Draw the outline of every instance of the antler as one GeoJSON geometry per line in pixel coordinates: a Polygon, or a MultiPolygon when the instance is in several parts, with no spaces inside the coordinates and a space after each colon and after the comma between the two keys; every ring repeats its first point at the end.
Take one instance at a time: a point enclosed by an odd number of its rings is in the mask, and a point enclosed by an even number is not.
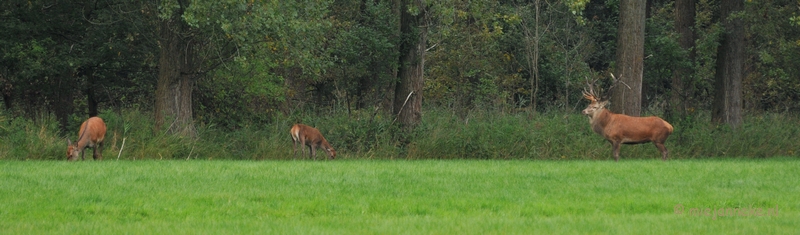
{"type": "Polygon", "coordinates": [[[587,91],[585,87],[583,90],[583,96],[588,100],[594,103],[600,101],[597,99],[601,96],[598,96],[594,89],[597,79],[593,80],[590,82],[587,76],[586,79],[586,83],[589,90],[587,91]]]}
{"type": "MultiPolygon", "coordinates": [[[[595,84],[599,79],[590,80],[586,76],[586,81],[587,87],[583,89],[583,97],[593,102],[598,102],[602,100],[606,100],[609,94],[601,94],[604,90],[595,84]],[[588,92],[587,90],[588,87],[588,92]]],[[[612,79],[612,84],[605,90],[610,91],[620,83],[624,85],[629,89],[633,89],[621,80],[621,78],[616,78],[613,73],[609,73],[612,79]]]]}

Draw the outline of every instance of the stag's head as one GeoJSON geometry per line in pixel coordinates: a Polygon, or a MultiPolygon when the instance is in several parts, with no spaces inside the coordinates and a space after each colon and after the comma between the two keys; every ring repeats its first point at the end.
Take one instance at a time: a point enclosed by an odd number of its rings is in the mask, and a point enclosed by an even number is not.
{"type": "Polygon", "coordinates": [[[585,116],[586,115],[593,118],[594,114],[599,113],[604,109],[608,102],[606,101],[602,101],[600,97],[594,93],[594,89],[590,87],[589,91],[585,90],[583,92],[584,99],[585,98],[591,102],[582,112],[585,116]]]}
{"type": "MultiPolygon", "coordinates": [[[[589,81],[587,77],[587,87],[583,91],[583,97],[592,102],[581,112],[585,115],[589,116],[590,118],[599,113],[603,111],[608,104],[608,102],[605,97],[599,94],[603,91],[600,87],[596,85],[597,79],[589,81]]],[[[621,82],[621,81],[611,74],[612,84],[609,90],[621,82]]]]}

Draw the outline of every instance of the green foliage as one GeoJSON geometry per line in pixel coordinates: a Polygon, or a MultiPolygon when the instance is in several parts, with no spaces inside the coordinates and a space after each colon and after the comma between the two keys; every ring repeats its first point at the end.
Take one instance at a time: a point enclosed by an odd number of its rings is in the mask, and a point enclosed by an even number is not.
{"type": "Polygon", "coordinates": [[[744,93],[745,107],[754,110],[785,111],[789,110],[794,111],[800,110],[800,105],[796,102],[800,97],[800,74],[800,68],[794,64],[800,59],[800,29],[790,21],[785,21],[800,13],[796,1],[777,1],[760,4],[745,4],[745,15],[757,15],[761,17],[742,17],[748,26],[745,30],[749,39],[748,53],[752,55],[747,59],[746,63],[751,65],[752,71],[744,78],[743,87],[747,88],[744,93]]]}
{"type": "Polygon", "coordinates": [[[426,96],[433,100],[434,104],[452,106],[460,113],[475,107],[498,107],[504,109],[526,107],[531,106],[530,101],[535,100],[537,107],[552,106],[567,106],[562,101],[569,100],[566,90],[575,88],[569,84],[580,74],[588,74],[588,69],[583,61],[590,52],[582,49],[586,42],[584,33],[571,18],[560,18],[568,7],[560,3],[552,4],[540,3],[542,10],[539,23],[540,38],[533,38],[537,23],[534,14],[535,3],[521,3],[506,5],[494,1],[464,2],[456,1],[455,7],[441,7],[437,26],[432,31],[430,38],[434,45],[428,53],[426,91],[426,96]],[[538,64],[534,64],[532,51],[534,40],[538,40],[540,53],[538,64]],[[534,76],[535,66],[539,68],[539,79],[534,76]]]}
{"type": "MultiPolygon", "coordinates": [[[[645,107],[653,107],[650,105],[666,99],[659,97],[669,96],[669,90],[674,70],[678,68],[691,68],[691,60],[689,60],[689,51],[682,49],[678,42],[679,35],[674,31],[675,27],[673,21],[675,16],[674,5],[669,3],[661,7],[653,7],[651,17],[647,19],[645,31],[647,32],[645,39],[645,56],[644,65],[645,69],[643,77],[642,105],[645,107]]],[[[682,78],[689,82],[691,77],[682,78]]]]}
{"type": "Polygon", "coordinates": [[[575,19],[578,24],[583,25],[586,23],[586,19],[583,16],[583,14],[584,10],[589,3],[591,1],[587,0],[567,0],[569,1],[565,1],[565,5],[567,5],[570,11],[574,16],[575,14],[575,19]]]}
{"type": "Polygon", "coordinates": [[[344,104],[349,107],[350,103],[354,104],[356,110],[374,105],[386,99],[386,94],[395,81],[393,75],[390,71],[395,71],[398,67],[399,52],[396,48],[400,41],[396,34],[399,17],[392,15],[392,2],[386,1],[350,1],[342,0],[333,4],[330,20],[333,24],[328,33],[330,38],[325,49],[328,57],[333,61],[334,65],[329,68],[326,74],[314,79],[317,96],[334,96],[340,104],[344,104]]]}
{"type": "Polygon", "coordinates": [[[242,68],[230,70],[219,70],[216,76],[198,81],[195,109],[196,120],[201,124],[217,125],[224,128],[237,129],[249,123],[263,123],[269,121],[269,117],[273,115],[279,107],[275,105],[285,100],[286,91],[282,85],[284,80],[277,75],[264,71],[257,71],[269,66],[261,66],[257,64],[252,68],[242,68]]]}
{"type": "MultiPolygon", "coordinates": [[[[2,2],[4,23],[0,27],[0,49],[2,53],[0,69],[2,81],[5,88],[3,93],[13,99],[12,104],[21,108],[30,116],[44,108],[51,110],[67,105],[58,102],[71,97],[85,97],[84,92],[89,88],[94,89],[97,102],[106,102],[118,107],[146,103],[147,95],[142,92],[152,87],[150,73],[154,65],[154,52],[145,48],[156,46],[153,42],[142,35],[145,29],[150,30],[150,25],[141,21],[144,17],[139,12],[123,14],[120,10],[127,11],[132,4],[127,1],[105,1],[94,4],[71,2],[56,4],[43,1],[19,1],[11,0],[2,2]]],[[[82,108],[86,105],[85,100],[77,99],[75,103],[82,108]]]]}
{"type": "Polygon", "coordinates": [[[436,24],[428,34],[430,50],[426,53],[426,70],[425,95],[430,98],[432,104],[448,104],[460,109],[468,108],[474,105],[473,100],[484,98],[475,93],[481,83],[481,79],[492,79],[491,75],[503,67],[498,63],[500,58],[495,39],[502,37],[502,31],[496,31],[497,27],[492,27],[500,20],[494,14],[498,14],[496,2],[486,1],[449,1],[450,4],[443,3],[433,5],[434,16],[441,14],[441,18],[434,18],[436,24]],[[477,58],[474,60],[466,60],[462,58],[477,58]]]}
{"type": "Polygon", "coordinates": [[[52,160],[59,160],[66,159],[66,151],[67,143],[65,138],[59,137],[58,133],[59,131],[58,124],[52,115],[43,116],[34,121],[23,117],[11,118],[4,113],[0,113],[0,159],[7,160],[29,160],[33,159],[52,160]]]}
{"type": "Polygon", "coordinates": [[[285,86],[287,80],[315,80],[325,74],[332,64],[332,59],[325,54],[324,47],[328,40],[326,36],[332,24],[324,18],[328,15],[330,1],[256,1],[245,2],[233,1],[211,1],[209,2],[193,2],[187,6],[181,18],[191,27],[192,31],[209,38],[200,53],[205,62],[203,69],[210,69],[205,79],[198,80],[195,108],[197,118],[201,123],[236,129],[253,122],[264,123],[278,110],[286,111],[285,103],[293,92],[285,86]]]}
{"type": "MultiPolygon", "coordinates": [[[[129,121],[131,132],[116,130],[119,137],[108,151],[118,151],[123,135],[133,135],[131,145],[165,149],[131,154],[129,158],[182,158],[190,154],[235,152],[231,159],[270,158],[269,149],[280,145],[278,141],[264,145],[252,140],[231,143],[233,149],[205,147],[230,138],[285,136],[285,129],[298,119],[331,128],[323,131],[347,153],[355,155],[369,153],[376,158],[403,156],[420,157],[416,153],[438,152],[445,158],[470,157],[466,154],[476,152],[476,158],[559,158],[564,145],[537,150],[541,155],[532,156],[524,150],[497,142],[503,148],[487,145],[495,140],[482,135],[498,125],[505,131],[524,124],[520,109],[537,107],[531,115],[550,125],[561,123],[552,118],[577,109],[584,78],[605,77],[614,65],[619,0],[509,1],[473,0],[422,1],[424,8],[414,4],[394,5],[395,1],[332,0],[280,1],[166,1],[144,2],[125,0],[61,2],[11,0],[0,2],[0,91],[13,132],[25,133],[33,124],[56,120],[72,131],[87,117],[85,110],[96,104],[107,118],[138,117],[129,121]],[[195,121],[202,133],[200,139],[176,139],[151,133],[148,110],[152,108],[160,50],[158,30],[164,19],[181,19],[198,52],[197,59],[203,63],[192,75],[198,78],[193,92],[195,121]],[[443,133],[427,128],[438,136],[455,135],[469,143],[444,142],[447,150],[436,150],[438,141],[422,134],[411,134],[424,142],[397,143],[398,136],[387,110],[393,95],[402,39],[397,11],[426,12],[425,27],[416,28],[428,30],[424,94],[425,106],[432,106],[432,122],[440,118],[454,123],[438,123],[464,132],[443,133]],[[532,63],[531,43],[538,42],[539,62],[532,63]],[[452,125],[476,119],[484,120],[462,128],[452,125]],[[489,115],[502,117],[506,122],[488,120],[489,115]],[[537,24],[535,11],[537,2],[540,10],[537,24]],[[538,27],[539,37],[529,34],[538,27]],[[249,156],[250,151],[264,155],[257,157],[249,156]],[[217,136],[222,130],[230,135],[217,136]],[[375,115],[372,107],[381,107],[375,115]]],[[[800,110],[800,65],[800,30],[796,0],[748,1],[739,16],[746,20],[747,43],[743,103],[751,118],[780,113],[787,116],[800,110]]],[[[682,79],[690,89],[691,112],[704,113],[710,109],[717,51],[723,31],[719,23],[717,0],[699,0],[696,5],[696,46],[688,51],[679,48],[674,27],[674,5],[668,1],[655,1],[647,18],[644,85],[645,111],[660,114],[675,68],[690,68],[693,73],[682,79]],[[689,52],[697,53],[694,63],[687,59],[689,52]]],[[[692,138],[717,130],[704,124],[704,115],[693,114],[680,121],[699,133],[692,138]]],[[[31,154],[26,150],[13,153],[16,159],[32,158],[51,159],[51,152],[31,154]]],[[[523,135],[522,143],[559,143],[543,137],[523,135]]],[[[721,155],[721,146],[706,146],[714,150],[702,154],[686,151],[689,156],[721,155]]],[[[551,132],[555,136],[570,136],[575,132],[551,132]]],[[[28,137],[6,137],[22,143],[28,137]]],[[[63,131],[44,134],[65,137],[63,131]]],[[[575,152],[589,152],[588,144],[575,152]]],[[[578,125],[564,130],[586,130],[578,125]]],[[[742,150],[742,156],[759,155],[742,150]]],[[[598,139],[585,131],[586,138],[598,139]]]]}
{"type": "Polygon", "coordinates": [[[692,104],[696,104],[696,107],[703,109],[710,109],[711,102],[713,98],[713,90],[714,78],[716,71],[716,63],[717,50],[724,32],[723,27],[714,18],[718,7],[714,5],[714,1],[700,0],[697,5],[697,13],[694,28],[697,38],[695,42],[695,47],[696,57],[694,66],[695,74],[688,87],[694,88],[694,96],[685,102],[692,104]]]}
{"type": "Polygon", "coordinates": [[[95,233],[230,233],[306,234],[310,233],[429,234],[527,234],[533,231],[550,234],[576,234],[599,233],[624,234],[696,234],[711,231],[727,234],[750,234],[764,232],[771,234],[795,233],[798,223],[800,203],[796,200],[800,187],[793,179],[800,177],[798,160],[785,158],[764,160],[725,160],[596,162],[592,161],[373,161],[366,160],[322,162],[300,161],[116,161],[95,162],[0,161],[0,226],[5,234],[95,233]],[[690,208],[776,208],[778,212],[769,216],[734,216],[690,215],[690,208]],[[677,204],[685,206],[683,214],[675,214],[677,204]]]}
{"type": "MultiPolygon", "coordinates": [[[[455,114],[449,109],[427,109],[421,125],[407,136],[401,136],[391,116],[381,111],[356,110],[348,114],[344,111],[318,110],[306,110],[286,116],[275,114],[268,123],[243,121],[235,128],[209,123],[198,125],[198,138],[185,138],[153,132],[152,114],[137,109],[124,109],[121,113],[105,111],[100,114],[108,126],[103,154],[106,161],[118,158],[125,160],[152,159],[288,159],[292,157],[292,142],[288,131],[294,123],[302,123],[318,128],[337,151],[339,159],[527,159],[550,160],[564,159],[601,160],[611,159],[611,145],[599,135],[591,131],[588,120],[576,111],[566,114],[559,110],[539,113],[523,112],[510,114],[497,110],[472,109],[463,114],[455,114]]],[[[708,113],[691,113],[683,119],[672,122],[675,130],[666,143],[670,159],[687,159],[720,157],[767,158],[779,156],[800,156],[800,151],[794,137],[800,134],[797,124],[800,120],[792,114],[767,114],[746,116],[743,126],[734,131],[724,126],[717,126],[707,123],[708,113]]],[[[24,118],[9,118],[6,114],[0,121],[0,156],[5,159],[63,159],[66,138],[75,139],[82,119],[71,119],[70,129],[66,135],[59,134],[55,120],[50,116],[40,118],[35,121],[24,118]]],[[[658,150],[651,144],[626,145],[621,148],[621,159],[659,159],[658,150]]]]}

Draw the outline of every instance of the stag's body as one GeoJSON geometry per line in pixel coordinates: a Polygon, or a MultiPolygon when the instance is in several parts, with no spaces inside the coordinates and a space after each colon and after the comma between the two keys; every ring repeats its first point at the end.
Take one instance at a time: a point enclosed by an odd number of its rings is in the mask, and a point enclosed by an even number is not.
{"type": "Polygon", "coordinates": [[[651,142],[658,148],[662,155],[662,160],[666,161],[668,155],[668,151],[664,144],[666,140],[673,131],[673,126],[661,118],[653,116],[647,117],[635,117],[622,114],[616,114],[606,109],[607,101],[601,101],[599,97],[594,93],[594,89],[590,86],[590,92],[584,91],[584,97],[592,102],[581,112],[588,117],[593,131],[599,134],[612,144],[615,161],[619,160],[620,144],[637,144],[651,142]]]}
{"type": "Polygon", "coordinates": [[[103,120],[98,117],[92,117],[83,122],[79,131],[79,139],[73,144],[68,138],[67,160],[75,162],[80,154],[81,160],[84,160],[84,148],[93,148],[93,158],[96,160],[102,160],[102,152],[103,142],[106,131],[106,126],[103,120]]]}
{"type": "Polygon", "coordinates": [[[664,144],[666,140],[673,131],[673,127],[668,123],[662,119],[654,116],[646,117],[634,117],[621,114],[615,114],[604,108],[603,109],[590,115],[590,121],[593,131],[601,135],[612,144],[615,161],[619,160],[620,144],[637,144],[651,142],[658,148],[662,155],[662,160],[666,160],[668,156],[668,151],[664,144]]]}
{"type": "Polygon", "coordinates": [[[310,146],[310,157],[316,160],[316,148],[321,147],[326,153],[331,160],[335,159],[336,153],[332,146],[328,142],[317,129],[306,125],[300,124],[295,124],[290,131],[293,140],[294,146],[294,156],[296,159],[297,151],[297,146],[299,142],[301,149],[304,155],[305,153],[305,146],[310,146]]]}

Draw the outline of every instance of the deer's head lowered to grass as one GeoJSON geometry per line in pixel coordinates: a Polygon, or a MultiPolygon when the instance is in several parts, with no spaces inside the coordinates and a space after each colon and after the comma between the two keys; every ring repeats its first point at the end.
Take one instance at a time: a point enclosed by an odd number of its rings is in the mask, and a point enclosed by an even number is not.
{"type": "MultiPolygon", "coordinates": [[[[668,151],[664,144],[666,140],[673,131],[673,127],[669,123],[658,117],[653,116],[647,117],[635,117],[622,114],[615,114],[604,107],[609,103],[595,92],[595,84],[596,80],[587,83],[588,90],[584,88],[583,97],[592,102],[581,112],[588,117],[593,131],[599,134],[612,144],[615,161],[619,161],[619,152],[620,144],[637,144],[651,142],[658,148],[662,155],[662,160],[666,160],[668,156],[668,151]]],[[[612,87],[618,84],[619,80],[612,75],[615,81],[612,87]]]]}
{"type": "Polygon", "coordinates": [[[294,145],[294,155],[296,159],[297,149],[298,142],[304,155],[306,146],[310,147],[310,158],[316,160],[316,148],[322,148],[326,153],[331,160],[335,159],[336,155],[336,152],[333,148],[323,136],[319,130],[310,126],[305,125],[301,124],[296,124],[291,128],[290,133],[292,137],[294,145]]]}
{"type": "Polygon", "coordinates": [[[92,117],[83,122],[79,131],[79,139],[74,144],[67,138],[67,161],[76,161],[80,155],[81,160],[84,160],[84,149],[89,148],[93,148],[93,158],[96,160],[102,160],[102,154],[103,142],[106,131],[106,126],[103,120],[98,117],[92,117]]]}

